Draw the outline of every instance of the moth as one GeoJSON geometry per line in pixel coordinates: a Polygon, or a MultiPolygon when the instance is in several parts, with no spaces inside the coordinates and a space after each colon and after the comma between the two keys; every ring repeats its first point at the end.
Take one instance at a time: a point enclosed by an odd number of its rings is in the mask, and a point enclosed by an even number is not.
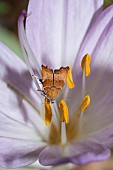
{"type": "Polygon", "coordinates": [[[63,88],[65,84],[67,75],[69,69],[68,65],[67,67],[62,67],[59,69],[53,70],[51,69],[47,66],[42,65],[42,79],[40,80],[43,86],[43,90],[42,91],[44,96],[48,98],[53,104],[54,102],[54,100],[61,91],[63,88]]]}

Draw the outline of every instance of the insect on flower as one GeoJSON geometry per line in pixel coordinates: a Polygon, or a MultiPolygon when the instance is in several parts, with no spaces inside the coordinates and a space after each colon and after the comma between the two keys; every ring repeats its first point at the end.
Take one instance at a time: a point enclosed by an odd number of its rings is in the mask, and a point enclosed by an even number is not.
{"type": "Polygon", "coordinates": [[[66,164],[66,170],[69,162],[74,167],[69,167],[75,169],[75,165],[84,165],[91,162],[102,161],[108,159],[111,153],[111,147],[113,147],[113,67],[113,44],[113,5],[102,11],[103,0],[96,1],[94,0],[74,0],[64,1],[59,0],[55,1],[51,0],[30,0],[27,13],[23,11],[20,16],[18,22],[19,39],[25,62],[21,61],[15,54],[2,43],[0,43],[0,92],[1,96],[0,105],[0,167],[12,169],[29,165],[37,161],[47,169],[46,166],[51,166],[50,169],[57,165],[66,164]],[[72,91],[68,89],[74,87],[73,81],[75,82],[75,87],[72,91]],[[68,102],[68,96],[70,96],[70,102],[68,102]],[[72,78],[72,67],[73,69],[73,80],[72,78]],[[44,100],[44,105],[41,104],[44,100]],[[24,22],[26,18],[26,23],[24,22]],[[28,74],[28,69],[30,74],[28,74]]]}
{"type": "MultiPolygon", "coordinates": [[[[45,123],[46,125],[50,125],[52,117],[52,111],[50,103],[54,103],[55,100],[57,96],[61,91],[63,88],[65,84],[66,81],[67,83],[69,88],[74,88],[74,83],[72,77],[72,73],[71,75],[72,68],[67,66],[68,67],[61,67],[60,69],[54,70],[51,69],[47,66],[42,65],[42,79],[39,79],[43,86],[43,90],[36,90],[38,91],[42,92],[41,93],[45,98],[45,123]]],[[[63,110],[66,110],[65,115],[63,113],[62,116],[67,118],[66,119],[66,121],[65,118],[62,120],[65,121],[68,123],[67,119],[68,120],[69,118],[68,113],[68,109],[66,104],[62,99],[59,104],[60,109],[61,109],[61,105],[63,106],[63,110]],[[62,103],[64,104],[61,104],[62,103]]]]}
{"type": "MultiPolygon", "coordinates": [[[[69,75],[69,73],[68,73],[70,69],[67,65],[67,67],[61,67],[60,69],[54,70],[51,69],[47,66],[42,65],[42,79],[38,80],[42,83],[43,87],[43,90],[41,90],[43,96],[44,96],[50,100],[52,104],[53,102],[54,104],[54,101],[57,96],[61,91],[63,88],[67,79],[68,82],[67,78],[69,75]]],[[[71,86],[74,87],[74,86],[75,85],[71,86]]],[[[38,91],[40,91],[39,89],[38,91]]]]}

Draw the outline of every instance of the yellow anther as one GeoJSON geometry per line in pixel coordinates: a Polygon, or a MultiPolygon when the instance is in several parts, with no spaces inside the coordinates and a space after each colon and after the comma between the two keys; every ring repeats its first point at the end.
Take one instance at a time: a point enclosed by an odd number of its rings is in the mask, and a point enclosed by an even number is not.
{"type": "Polygon", "coordinates": [[[52,117],[52,111],[50,103],[50,100],[47,98],[45,98],[45,123],[48,127],[50,125],[52,117]]]}
{"type": "Polygon", "coordinates": [[[90,75],[90,66],[91,58],[89,54],[87,54],[82,58],[81,65],[82,69],[84,72],[86,77],[90,75]]]}
{"type": "Polygon", "coordinates": [[[85,96],[83,100],[81,105],[80,106],[80,111],[83,112],[84,112],[89,105],[90,103],[90,96],[88,95],[86,96],[85,96]]]}
{"type": "Polygon", "coordinates": [[[72,67],[69,67],[69,68],[66,79],[67,83],[69,88],[74,88],[74,84],[72,76],[72,67]]]}
{"type": "Polygon", "coordinates": [[[68,108],[64,100],[62,100],[59,102],[59,106],[61,115],[61,121],[67,123],[69,122],[69,119],[68,108]]]}

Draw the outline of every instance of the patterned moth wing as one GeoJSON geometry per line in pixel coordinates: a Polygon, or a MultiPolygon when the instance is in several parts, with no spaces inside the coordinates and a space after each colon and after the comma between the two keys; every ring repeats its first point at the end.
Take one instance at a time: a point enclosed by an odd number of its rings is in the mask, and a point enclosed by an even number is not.
{"type": "Polygon", "coordinates": [[[42,65],[42,80],[44,91],[46,94],[46,89],[50,88],[53,84],[53,70],[46,66],[42,65]]]}
{"type": "Polygon", "coordinates": [[[54,98],[55,94],[53,90],[52,91],[53,85],[53,70],[46,66],[42,65],[42,80],[44,92],[47,97],[51,99],[54,98]]]}
{"type": "Polygon", "coordinates": [[[60,92],[64,86],[66,79],[67,74],[69,67],[62,67],[58,70],[54,70],[54,71],[46,66],[43,66],[42,64],[42,80],[44,92],[47,96],[47,97],[51,99],[55,99],[56,97],[60,92]]]}
{"type": "Polygon", "coordinates": [[[70,67],[61,67],[60,69],[56,70],[54,70],[54,85],[57,89],[58,93],[61,91],[65,84],[66,79],[69,68],[70,67]]]}

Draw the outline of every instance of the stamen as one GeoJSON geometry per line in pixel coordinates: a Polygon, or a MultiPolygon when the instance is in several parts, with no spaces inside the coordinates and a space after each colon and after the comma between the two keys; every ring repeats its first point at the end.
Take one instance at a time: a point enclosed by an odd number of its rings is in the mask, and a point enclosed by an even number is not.
{"type": "Polygon", "coordinates": [[[52,111],[52,122],[56,128],[58,131],[59,129],[59,118],[60,120],[59,111],[57,108],[56,101],[51,105],[52,111]]]}
{"type": "Polygon", "coordinates": [[[67,83],[69,88],[74,88],[75,85],[74,84],[72,76],[72,67],[69,67],[69,68],[66,79],[67,83]]]}
{"type": "Polygon", "coordinates": [[[90,103],[90,96],[88,95],[86,96],[85,96],[83,100],[81,105],[80,106],[80,111],[83,112],[84,112],[89,105],[90,103]]]}
{"type": "Polygon", "coordinates": [[[84,72],[83,71],[82,82],[82,100],[86,94],[86,77],[84,72]]]}
{"type": "Polygon", "coordinates": [[[61,127],[61,145],[64,146],[65,146],[66,142],[67,144],[67,140],[66,127],[66,123],[64,122],[62,122],[61,127]]]}
{"type": "Polygon", "coordinates": [[[45,98],[45,123],[48,127],[50,125],[52,117],[52,111],[50,103],[50,100],[47,98],[45,98]]]}
{"type": "MultiPolygon", "coordinates": [[[[24,18],[25,20],[26,13],[27,12],[23,11],[19,18],[18,23],[18,28],[19,38],[20,44],[24,58],[26,64],[28,68],[34,82],[38,90],[42,90],[40,88],[40,86],[37,80],[33,75],[34,75],[34,72],[30,63],[29,56],[34,58],[36,57],[33,57],[33,54],[31,50],[28,42],[27,39],[24,28],[24,18]]],[[[38,65],[36,66],[35,64],[38,73],[39,79],[41,75],[41,72],[38,65]]]]}
{"type": "Polygon", "coordinates": [[[61,121],[66,123],[66,125],[69,121],[68,107],[67,106],[64,100],[61,100],[59,103],[60,112],[61,116],[61,121]]]}
{"type": "Polygon", "coordinates": [[[31,49],[28,41],[26,35],[24,27],[24,20],[27,15],[25,11],[22,11],[22,13],[19,18],[18,23],[18,31],[22,33],[20,35],[19,33],[19,38],[21,41],[21,42],[26,50],[28,54],[28,58],[30,55],[30,59],[31,58],[33,63],[35,66],[36,67],[39,78],[41,77],[41,70],[37,61],[34,55],[32,50],[31,49]]]}
{"type": "Polygon", "coordinates": [[[89,105],[90,103],[90,96],[88,95],[86,96],[85,96],[83,100],[81,105],[80,106],[80,111],[81,111],[79,119],[79,136],[82,132],[83,128],[84,117],[84,113],[83,113],[89,105]]]}
{"type": "Polygon", "coordinates": [[[23,54],[27,67],[28,66],[30,74],[33,75],[34,73],[32,68],[27,57],[27,54],[24,47],[22,41],[23,43],[23,32],[24,28],[23,23],[24,18],[23,15],[21,15],[18,21],[18,28],[19,38],[20,44],[23,54]]]}
{"type": "Polygon", "coordinates": [[[90,66],[91,58],[89,54],[87,54],[82,58],[81,65],[82,69],[85,74],[86,77],[90,75],[90,66]]]}

